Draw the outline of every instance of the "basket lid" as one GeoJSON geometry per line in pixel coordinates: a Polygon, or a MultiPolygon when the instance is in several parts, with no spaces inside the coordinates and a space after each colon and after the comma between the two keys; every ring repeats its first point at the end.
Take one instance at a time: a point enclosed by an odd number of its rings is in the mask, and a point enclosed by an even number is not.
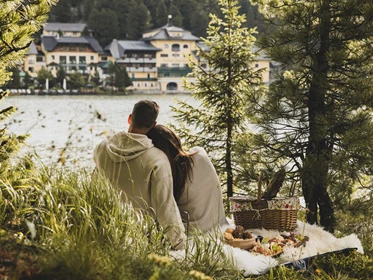
{"type": "Polygon", "coordinates": [[[229,198],[230,201],[239,202],[246,202],[257,201],[257,198],[253,197],[254,196],[244,195],[239,195],[230,197],[229,198]]]}

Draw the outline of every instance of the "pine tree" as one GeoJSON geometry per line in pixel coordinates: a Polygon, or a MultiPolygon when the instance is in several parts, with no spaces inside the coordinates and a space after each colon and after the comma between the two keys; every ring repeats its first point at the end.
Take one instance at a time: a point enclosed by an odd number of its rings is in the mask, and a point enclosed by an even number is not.
{"type": "Polygon", "coordinates": [[[141,2],[139,4],[137,1],[133,0],[130,3],[130,8],[128,18],[128,31],[129,39],[136,40],[140,39],[142,37],[142,33],[148,30],[150,26],[150,13],[146,6],[141,2]]]}
{"type": "Polygon", "coordinates": [[[132,85],[132,83],[131,79],[130,79],[125,67],[120,65],[120,64],[115,62],[110,64],[109,71],[110,76],[109,79],[111,86],[113,86],[125,92],[125,88],[131,85],[132,85]]]}
{"type": "Polygon", "coordinates": [[[165,6],[164,0],[158,0],[155,4],[155,11],[154,18],[152,19],[154,27],[154,28],[158,28],[165,25],[167,22],[167,18],[168,14],[166,4],[165,6]]]}
{"type": "Polygon", "coordinates": [[[183,21],[183,17],[180,11],[175,5],[171,4],[169,10],[169,14],[172,15],[172,23],[173,25],[178,27],[182,27],[183,21]]]}
{"type": "MultiPolygon", "coordinates": [[[[24,56],[32,42],[34,34],[40,30],[43,23],[47,20],[47,16],[51,6],[58,1],[43,0],[35,1],[10,0],[0,2],[0,87],[6,84],[11,78],[11,73],[8,71],[21,63],[24,56]]],[[[5,163],[13,152],[17,151],[18,147],[25,139],[25,135],[16,136],[7,132],[3,127],[0,131],[0,173],[6,170],[7,166],[5,163]]],[[[4,121],[12,113],[16,111],[15,107],[11,106],[0,111],[0,121],[4,121]]],[[[5,91],[0,94],[0,102],[7,94],[5,91]]]]}
{"type": "Polygon", "coordinates": [[[90,16],[89,25],[94,31],[94,37],[97,39],[101,46],[105,47],[108,44],[114,39],[118,38],[119,33],[118,26],[117,16],[114,11],[105,9],[99,11],[94,8],[90,16]]]}
{"type": "Polygon", "coordinates": [[[373,163],[372,158],[373,129],[372,120],[373,98],[372,90],[373,82],[373,1],[347,1],[274,1],[258,0],[259,6],[271,27],[259,42],[273,60],[280,64],[281,69],[286,70],[272,84],[263,104],[257,107],[261,114],[258,120],[264,134],[257,140],[270,150],[266,157],[287,159],[295,181],[300,182],[308,210],[307,221],[312,224],[318,222],[329,231],[333,232],[335,224],[333,198],[341,197],[341,194],[348,195],[355,181],[363,182],[364,176],[371,176],[373,163]]]}
{"type": "Polygon", "coordinates": [[[253,65],[256,56],[253,52],[254,36],[255,30],[242,27],[245,21],[245,16],[238,14],[237,0],[220,0],[219,4],[223,17],[219,18],[213,14],[207,30],[207,38],[203,40],[209,51],[198,49],[197,54],[200,62],[207,63],[209,69],[204,68],[198,62],[194,63],[191,59],[192,75],[196,81],[192,83],[186,83],[186,87],[190,90],[195,99],[201,101],[201,107],[195,108],[183,102],[178,102],[178,106],[173,108],[181,129],[174,128],[180,136],[190,145],[198,145],[204,147],[214,161],[215,167],[221,177],[222,183],[226,185],[228,197],[232,196],[234,183],[233,177],[237,163],[233,155],[236,137],[240,132],[248,129],[246,122],[247,118],[243,113],[247,105],[247,97],[260,94],[261,86],[261,70],[254,70],[253,65]]]}

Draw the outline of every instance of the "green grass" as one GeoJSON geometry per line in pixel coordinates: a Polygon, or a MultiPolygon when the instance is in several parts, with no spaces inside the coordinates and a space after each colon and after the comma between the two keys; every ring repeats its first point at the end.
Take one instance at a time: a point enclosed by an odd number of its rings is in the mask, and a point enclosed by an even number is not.
{"type": "MultiPolygon", "coordinates": [[[[100,176],[93,177],[85,170],[72,171],[55,167],[47,167],[32,158],[26,157],[16,164],[8,166],[6,170],[2,170],[0,184],[0,278],[6,274],[13,279],[178,279],[243,279],[243,274],[235,269],[230,258],[226,256],[218,239],[212,236],[202,237],[197,233],[190,237],[195,243],[185,258],[175,260],[169,256],[170,244],[163,238],[164,232],[156,226],[150,217],[134,210],[131,206],[123,204],[119,192],[100,176]]],[[[360,235],[368,255],[355,254],[320,257],[315,260],[312,271],[301,272],[283,268],[272,269],[268,274],[249,279],[368,279],[373,270],[372,247],[372,235],[363,230],[360,235]]],[[[350,233],[353,228],[345,227],[339,230],[341,235],[350,233]]],[[[368,225],[372,220],[364,220],[368,225]]]]}

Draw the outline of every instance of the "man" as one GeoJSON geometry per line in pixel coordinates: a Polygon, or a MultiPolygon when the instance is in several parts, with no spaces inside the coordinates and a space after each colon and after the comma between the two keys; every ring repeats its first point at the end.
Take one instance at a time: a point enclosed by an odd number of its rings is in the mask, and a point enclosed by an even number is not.
{"type": "Polygon", "coordinates": [[[123,198],[126,202],[130,202],[136,208],[148,211],[162,227],[166,229],[166,236],[170,241],[174,249],[183,249],[185,245],[185,232],[177,205],[174,199],[173,192],[173,186],[171,168],[167,156],[161,151],[153,146],[152,142],[146,135],[149,130],[155,126],[159,111],[159,107],[157,103],[149,100],[142,100],[135,104],[132,113],[128,118],[129,127],[128,132],[119,132],[108,139],[101,142],[95,149],[94,154],[94,158],[97,168],[105,174],[107,178],[123,192],[123,198]]]}

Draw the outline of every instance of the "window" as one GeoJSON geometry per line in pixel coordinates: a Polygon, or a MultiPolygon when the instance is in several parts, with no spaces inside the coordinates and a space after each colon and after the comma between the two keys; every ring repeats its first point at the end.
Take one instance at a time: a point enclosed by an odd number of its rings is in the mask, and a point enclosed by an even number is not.
{"type": "Polygon", "coordinates": [[[70,56],[69,59],[69,63],[72,64],[76,64],[76,57],[74,56],[70,56]]]}
{"type": "Polygon", "coordinates": [[[43,62],[43,57],[41,56],[37,56],[36,59],[37,62],[43,62]]]}
{"type": "Polygon", "coordinates": [[[28,60],[29,65],[30,64],[34,64],[35,60],[34,61],[34,57],[29,57],[28,60]]]}
{"type": "Polygon", "coordinates": [[[168,57],[168,54],[161,54],[161,57],[168,57]]]}
{"type": "Polygon", "coordinates": [[[258,62],[257,64],[256,62],[255,67],[258,68],[259,66],[258,62]]]}
{"type": "Polygon", "coordinates": [[[144,86],[147,87],[147,83],[145,83],[144,86]]]}
{"type": "Polygon", "coordinates": [[[69,51],[76,51],[77,49],[77,47],[73,45],[70,45],[69,47],[69,51]]]}
{"type": "Polygon", "coordinates": [[[153,87],[153,83],[152,82],[150,86],[153,87]]]}
{"type": "Polygon", "coordinates": [[[86,51],[86,47],[84,46],[79,46],[79,52],[85,52],[86,51]]]}
{"type": "Polygon", "coordinates": [[[181,66],[177,63],[172,63],[172,67],[177,68],[181,66]]]}
{"type": "Polygon", "coordinates": [[[34,72],[34,67],[28,67],[28,71],[32,73],[34,72]]]}
{"type": "Polygon", "coordinates": [[[59,58],[60,64],[66,64],[66,60],[67,62],[66,57],[67,56],[60,56],[59,58]]]}
{"type": "Polygon", "coordinates": [[[144,58],[153,58],[153,55],[151,54],[144,54],[144,58]]]}
{"type": "Polygon", "coordinates": [[[85,73],[86,70],[86,66],[79,66],[79,72],[84,73],[85,73]]]}
{"type": "Polygon", "coordinates": [[[91,61],[95,60],[94,59],[94,56],[90,56],[91,61]]]}
{"type": "Polygon", "coordinates": [[[175,54],[172,54],[172,57],[179,57],[181,55],[177,54],[173,53],[175,54]]]}
{"type": "Polygon", "coordinates": [[[101,59],[103,61],[107,61],[109,59],[105,56],[102,56],[101,59]]]}
{"type": "Polygon", "coordinates": [[[164,44],[163,48],[164,47],[165,48],[169,48],[169,45],[168,44],[164,44]]]}
{"type": "Polygon", "coordinates": [[[189,46],[186,44],[184,44],[183,47],[185,49],[187,49],[189,46]]]}
{"type": "Polygon", "coordinates": [[[131,76],[131,78],[135,78],[135,73],[132,73],[131,76]]]}
{"type": "Polygon", "coordinates": [[[201,66],[202,68],[206,68],[207,66],[207,64],[206,63],[202,63],[201,66]]]}
{"type": "Polygon", "coordinates": [[[55,55],[51,55],[51,59],[54,60],[55,60],[55,55]]]}
{"type": "Polygon", "coordinates": [[[86,57],[84,56],[79,56],[79,64],[86,64],[86,57]]]}
{"type": "Polygon", "coordinates": [[[150,78],[150,74],[148,72],[147,77],[149,80],[150,78]]]}
{"type": "Polygon", "coordinates": [[[178,44],[173,44],[172,47],[172,51],[180,51],[180,45],[178,44]]]}
{"type": "Polygon", "coordinates": [[[168,67],[168,64],[161,64],[160,67],[168,67]]]}
{"type": "Polygon", "coordinates": [[[138,54],[134,53],[132,54],[132,58],[138,58],[140,56],[138,54]]]}

